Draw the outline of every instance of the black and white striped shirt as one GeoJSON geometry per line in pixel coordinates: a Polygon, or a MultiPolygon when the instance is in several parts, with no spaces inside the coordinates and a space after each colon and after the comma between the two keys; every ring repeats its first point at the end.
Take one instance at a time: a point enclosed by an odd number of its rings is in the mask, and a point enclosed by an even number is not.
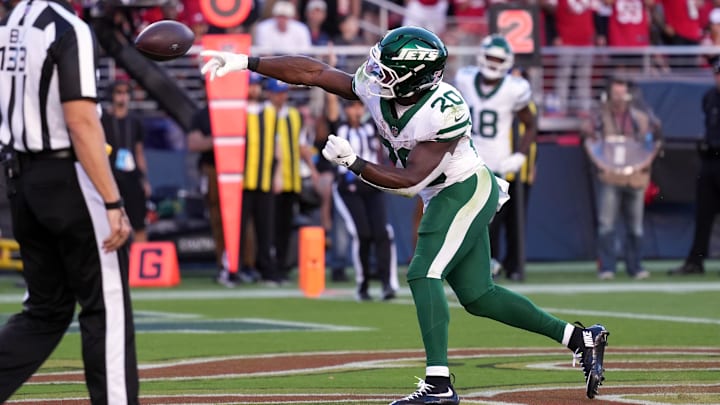
{"type": "MultiPolygon", "coordinates": [[[[352,127],[346,123],[340,124],[334,130],[336,136],[347,139],[357,156],[371,163],[378,163],[381,150],[380,140],[375,135],[375,126],[369,122],[365,122],[357,127],[352,127]]],[[[348,170],[343,166],[338,166],[339,173],[344,173],[348,170]]]]}
{"type": "Polygon", "coordinates": [[[23,152],[36,152],[71,148],[71,141],[63,114],[62,102],[83,99],[96,100],[96,43],[90,27],[76,15],[69,3],[63,0],[25,0],[18,3],[9,15],[0,21],[0,142],[5,145],[13,144],[15,150],[23,152]]]}

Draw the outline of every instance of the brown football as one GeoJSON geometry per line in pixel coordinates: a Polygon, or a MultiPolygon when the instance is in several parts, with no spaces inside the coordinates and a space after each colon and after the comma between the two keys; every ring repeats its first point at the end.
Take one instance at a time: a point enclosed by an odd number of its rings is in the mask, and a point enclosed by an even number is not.
{"type": "Polygon", "coordinates": [[[157,61],[165,61],[177,58],[185,54],[193,44],[195,38],[194,34],[190,28],[183,24],[173,20],[162,20],[151,24],[141,31],[135,39],[135,48],[147,58],[157,61]]]}

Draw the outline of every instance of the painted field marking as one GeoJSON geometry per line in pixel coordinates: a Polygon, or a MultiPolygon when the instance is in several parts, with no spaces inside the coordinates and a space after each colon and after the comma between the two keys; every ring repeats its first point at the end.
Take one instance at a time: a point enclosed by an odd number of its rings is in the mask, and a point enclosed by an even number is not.
{"type": "MultiPolygon", "coordinates": [[[[345,351],[286,353],[211,357],[164,362],[140,365],[142,381],[176,381],[205,379],[247,378],[269,376],[286,376],[302,374],[316,374],[330,371],[414,367],[416,363],[425,361],[424,352],[417,350],[384,350],[380,351],[345,351]],[[266,365],[281,363],[280,369],[250,370],[249,364],[256,364],[259,360],[266,365]],[[200,373],[204,366],[213,370],[228,369],[248,370],[240,373],[200,373]],[[293,366],[301,358],[309,359],[303,363],[315,361],[317,364],[311,367],[293,366]],[[173,370],[186,370],[179,376],[166,374],[173,370]],[[218,363],[225,364],[221,368],[218,363]]],[[[530,348],[457,349],[450,349],[448,358],[453,360],[494,358],[503,359],[511,359],[527,357],[555,357],[562,356],[563,350],[548,348],[530,348]]],[[[660,356],[656,361],[663,361],[661,356],[679,356],[720,357],[720,349],[699,347],[690,349],[676,348],[654,348],[650,349],[646,348],[616,348],[613,355],[628,354],[639,356],[660,356]]],[[[82,383],[82,371],[39,373],[28,384],[82,383]]],[[[557,370],[577,372],[577,368],[569,367],[570,359],[567,367],[558,367],[557,370]]],[[[561,360],[556,362],[543,362],[543,364],[561,364],[561,360]]],[[[535,363],[528,362],[524,367],[529,367],[535,363]]]]}
{"type": "MultiPolygon", "coordinates": [[[[645,359],[629,360],[621,360],[613,359],[610,361],[606,360],[605,370],[613,372],[634,372],[651,370],[652,372],[661,371],[669,371],[669,372],[698,370],[709,371],[713,371],[720,370],[720,357],[716,360],[704,359],[689,359],[685,360],[677,359],[657,359],[649,360],[645,359]],[[666,367],[669,365],[679,365],[675,367],[666,367]],[[631,365],[628,367],[623,367],[623,365],[631,365]]],[[[561,362],[544,362],[528,364],[524,365],[525,368],[543,370],[568,370],[567,362],[561,362]]]]}
{"type": "Polygon", "coordinates": [[[709,324],[720,325],[720,319],[704,318],[681,316],[673,316],[622,312],[587,310],[560,308],[545,308],[543,309],[549,312],[560,313],[576,315],[619,318],[650,321],[674,322],[679,323],[704,324],[709,324]]]}
{"type": "MultiPolygon", "coordinates": [[[[136,334],[149,333],[171,333],[206,334],[231,333],[235,334],[248,333],[273,332],[349,332],[372,331],[376,328],[343,325],[260,318],[208,318],[201,314],[181,313],[154,311],[143,311],[134,311],[135,328],[136,334]]],[[[68,329],[66,333],[77,334],[81,330],[76,317],[68,329]]],[[[0,323],[11,315],[0,313],[0,323]]]]}
{"type": "MultiPolygon", "coordinates": [[[[655,321],[700,324],[720,325],[720,319],[676,316],[636,313],[608,311],[603,311],[587,310],[567,308],[559,308],[543,307],[543,310],[553,313],[559,313],[575,315],[620,318],[638,320],[655,321]]],[[[413,301],[408,299],[397,299],[390,302],[396,304],[414,305],[413,301]]],[[[463,308],[457,301],[449,301],[448,305],[453,308],[463,308]]]]}
{"type": "MultiPolygon", "coordinates": [[[[248,333],[271,332],[295,332],[299,331],[316,332],[346,332],[369,331],[375,328],[338,325],[334,324],[306,322],[260,318],[208,318],[201,314],[181,313],[154,311],[135,311],[135,333],[184,333],[189,334],[248,333]]],[[[79,333],[79,324],[76,318],[70,325],[67,333],[79,333]]]]}
{"type": "MultiPolygon", "coordinates": [[[[297,353],[283,353],[195,359],[145,365],[141,367],[142,381],[177,380],[170,376],[183,375],[188,371],[194,372],[191,378],[205,380],[209,378],[238,378],[258,375],[234,360],[242,359],[250,361],[244,365],[258,364],[277,369],[272,374],[316,373],[335,368],[353,369],[379,366],[401,368],[406,361],[422,362],[424,355],[421,350],[391,350],[387,351],[344,351],[297,353]],[[211,370],[220,370],[226,368],[248,370],[244,375],[208,375],[211,370]],[[316,367],[297,368],[292,370],[283,369],[294,366],[289,360],[300,358],[300,365],[314,363],[316,367]],[[157,378],[146,378],[152,371],[157,378]]],[[[347,393],[305,393],[255,394],[245,391],[225,394],[205,394],[142,395],[143,404],[217,404],[300,404],[380,403],[397,398],[398,392],[369,394],[347,393]]],[[[646,405],[677,404],[677,393],[700,398],[716,398],[720,392],[720,384],[670,384],[666,382],[647,384],[625,384],[611,384],[604,385],[597,400],[646,405]],[[644,396],[653,400],[635,399],[644,396]],[[662,400],[663,395],[669,397],[667,402],[662,400]]],[[[527,404],[574,403],[584,398],[582,384],[562,384],[553,386],[491,388],[467,393],[461,392],[463,403],[478,404],[527,404]]],[[[509,359],[527,356],[558,356],[558,350],[549,348],[495,348],[491,349],[454,349],[450,351],[450,359],[495,358],[509,359]]],[[[657,360],[640,359],[637,363],[662,362],[663,357],[697,356],[720,358],[720,349],[712,347],[658,348],[632,348],[620,347],[613,353],[639,356],[656,356],[657,360]]],[[[49,373],[37,375],[43,382],[33,381],[34,384],[83,384],[82,371],[71,373],[49,373]]],[[[46,405],[83,405],[87,403],[87,398],[44,398],[41,402],[46,405]]],[[[37,403],[38,399],[13,400],[7,404],[37,403]]],[[[577,369],[567,367],[562,369],[577,373],[577,369]]],[[[533,361],[526,366],[538,364],[533,361]]],[[[707,368],[695,368],[703,371],[707,368]]]]}
{"type": "MultiPolygon", "coordinates": [[[[720,384],[697,384],[693,383],[689,384],[664,384],[635,384],[637,385],[623,384],[604,386],[601,389],[601,393],[596,399],[603,401],[614,401],[633,404],[642,405],[677,404],[679,402],[667,402],[647,401],[624,398],[626,396],[652,396],[660,395],[666,390],[673,387],[693,388],[697,388],[699,394],[703,394],[702,389],[708,389],[707,395],[712,391],[720,388],[720,384]],[[655,388],[658,392],[641,393],[603,394],[602,391],[612,390],[637,389],[639,388],[651,390],[655,388]]],[[[577,391],[579,387],[575,386],[560,385],[562,386],[540,387],[528,387],[518,388],[496,389],[477,391],[461,395],[464,403],[486,404],[493,403],[486,400],[473,400],[473,397],[492,398],[510,394],[524,394],[529,392],[558,391],[577,391]]],[[[496,402],[498,403],[507,404],[507,401],[496,402]]]]}
{"type": "MultiPolygon", "coordinates": [[[[720,282],[716,281],[690,282],[683,283],[661,282],[652,282],[640,284],[636,282],[603,284],[550,284],[528,285],[504,285],[504,287],[523,294],[596,294],[634,292],[649,292],[684,293],[720,291],[720,282]]],[[[161,301],[176,300],[185,301],[201,299],[208,300],[243,299],[278,298],[303,298],[302,292],[295,288],[267,289],[248,289],[220,290],[216,289],[200,290],[133,290],[132,295],[133,302],[146,301],[161,301]]],[[[325,291],[320,299],[354,299],[355,288],[333,288],[325,291]]],[[[23,298],[23,293],[5,293],[0,295],[0,303],[21,303],[23,298]]],[[[410,288],[403,287],[398,292],[400,296],[410,296],[410,288]]],[[[446,292],[452,296],[452,291],[447,287],[446,292]]]]}

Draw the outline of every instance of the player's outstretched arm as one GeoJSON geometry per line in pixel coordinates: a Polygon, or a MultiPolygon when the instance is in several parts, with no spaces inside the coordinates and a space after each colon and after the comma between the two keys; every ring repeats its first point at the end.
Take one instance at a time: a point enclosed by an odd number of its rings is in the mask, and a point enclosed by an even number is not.
{"type": "Polygon", "coordinates": [[[299,55],[293,55],[258,57],[211,50],[201,51],[202,56],[210,58],[202,68],[202,74],[210,73],[210,78],[221,77],[233,71],[238,71],[248,69],[259,73],[288,83],[301,85],[316,86],[347,99],[358,99],[352,89],[352,75],[335,68],[317,59],[299,55]]]}

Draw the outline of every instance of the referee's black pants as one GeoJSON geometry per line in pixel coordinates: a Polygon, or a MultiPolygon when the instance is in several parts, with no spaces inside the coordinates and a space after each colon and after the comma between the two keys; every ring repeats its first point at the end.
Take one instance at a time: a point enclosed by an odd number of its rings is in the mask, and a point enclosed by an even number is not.
{"type": "Polygon", "coordinates": [[[356,270],[356,280],[358,293],[367,294],[371,275],[371,250],[374,246],[377,275],[382,283],[384,292],[392,291],[391,280],[391,271],[392,265],[391,246],[392,242],[387,227],[387,219],[385,197],[382,192],[358,180],[348,184],[342,179],[337,182],[337,187],[334,191],[334,200],[337,209],[343,219],[352,238],[352,256],[353,264],[356,270]]]}
{"type": "Polygon", "coordinates": [[[14,234],[20,245],[27,291],[21,312],[11,317],[0,331],[0,403],[4,402],[42,365],[58,344],[71,323],[77,303],[81,308],[78,318],[81,334],[85,377],[92,404],[138,404],[138,380],[133,321],[128,288],[128,256],[126,247],[111,253],[102,252],[102,240],[109,235],[109,226],[102,199],[79,164],[72,159],[44,159],[21,157],[21,175],[8,181],[14,234]]]}
{"type": "Polygon", "coordinates": [[[275,216],[274,214],[275,196],[272,192],[267,192],[256,190],[244,190],[242,204],[242,220],[241,251],[244,253],[240,256],[244,258],[247,251],[248,242],[250,235],[250,223],[252,222],[254,230],[255,252],[255,266],[263,279],[275,281],[278,277],[274,248],[275,216]]]}
{"type": "Polygon", "coordinates": [[[714,222],[716,214],[720,212],[720,158],[713,159],[703,159],[701,165],[699,176],[697,180],[696,195],[695,228],[692,246],[686,261],[693,264],[702,265],[708,256],[709,246],[714,222]]]}

